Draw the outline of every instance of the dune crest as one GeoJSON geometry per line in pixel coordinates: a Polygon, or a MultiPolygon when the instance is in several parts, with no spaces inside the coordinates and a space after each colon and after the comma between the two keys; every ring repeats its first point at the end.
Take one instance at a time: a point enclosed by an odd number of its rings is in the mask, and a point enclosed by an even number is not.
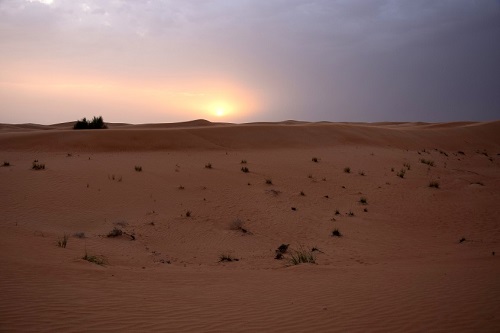
{"type": "Polygon", "coordinates": [[[242,125],[213,123],[203,120],[172,124],[118,125],[109,124],[109,130],[65,130],[59,125],[46,126],[36,125],[2,125],[0,132],[0,145],[7,150],[68,151],[143,151],[201,149],[247,149],[309,147],[328,147],[346,144],[374,146],[390,146],[398,148],[413,149],[430,146],[438,142],[446,149],[458,149],[470,146],[483,146],[487,148],[499,141],[500,122],[480,123],[418,124],[399,123],[393,124],[306,123],[298,122],[240,124],[242,125]]]}

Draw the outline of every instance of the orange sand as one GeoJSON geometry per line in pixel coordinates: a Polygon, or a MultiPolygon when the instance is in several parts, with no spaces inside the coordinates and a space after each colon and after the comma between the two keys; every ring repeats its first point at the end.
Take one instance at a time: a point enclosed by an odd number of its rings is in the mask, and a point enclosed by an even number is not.
{"type": "Polygon", "coordinates": [[[178,124],[129,125],[112,123],[109,130],[74,131],[69,124],[51,125],[0,125],[0,165],[7,160],[11,166],[0,167],[0,268],[0,332],[102,332],[106,331],[165,332],[491,332],[500,331],[500,122],[431,124],[417,123],[354,124],[289,122],[244,124],[213,124],[202,120],[178,124]],[[289,259],[296,249],[312,250],[317,264],[291,265],[289,259]],[[276,248],[283,243],[291,245],[283,260],[274,260],[276,248]],[[105,259],[103,267],[82,259],[85,253],[105,259]],[[115,226],[127,234],[114,238],[105,237],[115,226]],[[247,233],[230,228],[235,219],[240,219],[247,233]],[[35,171],[30,168],[34,159],[46,165],[45,170],[35,171]],[[57,241],[66,233],[69,237],[66,248],[57,247],[57,241]],[[218,262],[221,254],[240,259],[234,262],[218,262]],[[332,237],[332,230],[339,229],[344,237],[332,237]],[[428,187],[431,180],[439,182],[439,189],[428,187]],[[433,161],[435,166],[420,163],[420,158],[433,161]],[[395,175],[405,168],[404,179],[395,175]],[[359,202],[361,197],[367,198],[367,206],[359,202]],[[83,231],[85,239],[73,236],[83,231]],[[240,171],[246,165],[250,173],[240,171]]]}

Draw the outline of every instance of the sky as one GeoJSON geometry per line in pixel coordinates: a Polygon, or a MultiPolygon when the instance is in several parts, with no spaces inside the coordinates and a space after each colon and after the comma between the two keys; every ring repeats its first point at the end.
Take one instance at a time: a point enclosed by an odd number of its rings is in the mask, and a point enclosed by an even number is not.
{"type": "Polygon", "coordinates": [[[388,121],[487,121],[500,119],[500,0],[162,0],[152,1],[130,0],[0,0],[0,123],[30,123],[51,124],[102,115],[106,122],[157,123],[203,119],[226,122],[280,121],[285,120],[369,122],[388,121]]]}

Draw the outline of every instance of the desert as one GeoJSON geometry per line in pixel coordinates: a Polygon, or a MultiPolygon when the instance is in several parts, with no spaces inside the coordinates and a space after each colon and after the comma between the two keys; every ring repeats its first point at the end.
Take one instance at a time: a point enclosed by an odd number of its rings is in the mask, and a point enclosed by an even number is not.
{"type": "Polygon", "coordinates": [[[109,123],[106,130],[73,130],[73,122],[53,125],[0,125],[0,187],[1,217],[0,332],[103,332],[107,331],[158,332],[492,332],[500,330],[500,245],[500,122],[400,123],[265,122],[237,124],[198,120],[182,123],[134,125],[109,123]]]}

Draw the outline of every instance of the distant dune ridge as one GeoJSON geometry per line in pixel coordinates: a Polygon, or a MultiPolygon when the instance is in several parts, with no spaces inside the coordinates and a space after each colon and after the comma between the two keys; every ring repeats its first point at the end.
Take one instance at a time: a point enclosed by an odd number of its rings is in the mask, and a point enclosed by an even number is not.
{"type": "Polygon", "coordinates": [[[475,123],[471,122],[434,124],[422,123],[376,123],[372,124],[352,123],[331,123],[325,122],[313,123],[290,121],[279,123],[258,123],[242,124],[214,123],[204,120],[198,120],[183,123],[134,125],[122,124],[108,124],[110,129],[102,131],[75,131],[71,129],[73,122],[46,126],[33,124],[13,125],[0,124],[0,145],[5,149],[55,151],[75,150],[80,151],[138,151],[204,149],[255,149],[268,148],[333,146],[341,144],[355,144],[377,146],[391,146],[400,148],[415,149],[438,142],[445,148],[450,149],[478,145],[489,146],[497,140],[500,121],[484,123],[475,123]]]}
{"type": "Polygon", "coordinates": [[[0,332],[106,332],[110,331],[159,332],[500,332],[500,209],[500,122],[418,123],[344,123],[287,121],[232,124],[196,120],[184,123],[135,125],[110,123],[106,130],[72,130],[73,123],[49,125],[0,125],[0,332]]]}

